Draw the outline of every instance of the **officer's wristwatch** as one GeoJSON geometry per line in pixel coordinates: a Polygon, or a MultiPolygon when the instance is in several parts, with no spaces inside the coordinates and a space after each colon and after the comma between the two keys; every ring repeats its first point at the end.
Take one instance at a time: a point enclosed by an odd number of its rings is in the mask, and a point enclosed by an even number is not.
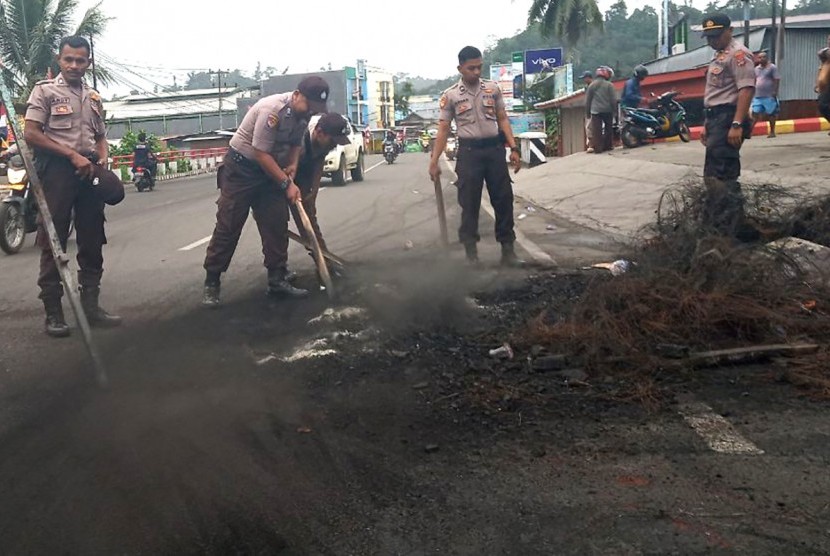
{"type": "Polygon", "coordinates": [[[734,129],[738,129],[742,127],[742,123],[737,121],[733,121],[731,124],[731,128],[734,129]]]}
{"type": "Polygon", "coordinates": [[[282,191],[286,191],[292,182],[291,178],[289,177],[278,183],[279,186],[282,191]]]}
{"type": "Polygon", "coordinates": [[[517,146],[515,146],[510,148],[511,152],[519,153],[520,155],[520,148],[517,146]]]}

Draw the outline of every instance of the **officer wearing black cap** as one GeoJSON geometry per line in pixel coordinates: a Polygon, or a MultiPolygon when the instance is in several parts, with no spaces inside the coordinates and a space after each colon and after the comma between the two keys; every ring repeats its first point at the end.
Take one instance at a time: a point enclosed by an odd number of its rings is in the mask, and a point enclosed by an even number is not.
{"type": "Polygon", "coordinates": [[[289,205],[301,199],[301,192],[291,177],[296,174],[303,137],[310,113],[325,112],[330,88],[320,76],[311,76],[302,80],[295,91],[271,95],[260,100],[250,108],[230,142],[230,147],[217,174],[217,182],[220,190],[215,228],[208,247],[204,265],[206,272],[203,306],[217,307],[220,300],[220,275],[227,270],[249,213],[252,209],[262,240],[264,263],[268,273],[268,294],[302,298],[309,294],[306,290],[293,287],[287,279],[287,240],[289,205]]]}
{"type": "Polygon", "coordinates": [[[734,235],[739,229],[743,220],[743,198],[738,180],[741,171],[740,151],[744,138],[748,138],[751,132],[750,107],[754,95],[755,75],[752,52],[733,38],[730,18],[719,13],[706,16],[703,21],[703,34],[709,44],[716,52],[708,67],[704,94],[705,124],[700,140],[706,147],[704,178],[707,190],[704,212],[704,222],[723,234],[734,235]]]}
{"type": "MultiPolygon", "coordinates": [[[[98,302],[103,268],[102,246],[106,243],[104,228],[104,204],[115,205],[125,197],[123,185],[117,176],[105,168],[108,152],[102,102],[99,94],[84,83],[83,78],[91,62],[89,42],[83,37],[71,36],[61,40],[57,57],[60,73],[56,78],[38,82],[33,89],[27,103],[24,139],[35,152],[37,172],[43,184],[45,196],[61,246],[65,250],[73,213],[77,239],[80,293],[83,309],[91,326],[112,327],[121,324],[121,319],[101,309],[98,302]]],[[[54,261],[48,236],[40,225],[36,241],[41,250],[39,279],[40,295],[46,311],[45,332],[52,337],[64,337],[71,334],[62,311],[63,289],[59,272],[54,261]]]]}
{"type": "MultiPolygon", "coordinates": [[[[317,239],[321,247],[325,249],[326,245],[318,222],[316,202],[327,154],[337,145],[349,145],[350,124],[342,115],[332,112],[311,119],[302,141],[302,149],[294,180],[301,192],[303,201],[303,206],[308,216],[317,239]]],[[[292,216],[297,224],[301,221],[296,206],[291,206],[292,216]]],[[[305,230],[302,225],[297,225],[301,233],[305,237],[305,230]]],[[[287,249],[287,236],[285,248],[287,249]]]]}

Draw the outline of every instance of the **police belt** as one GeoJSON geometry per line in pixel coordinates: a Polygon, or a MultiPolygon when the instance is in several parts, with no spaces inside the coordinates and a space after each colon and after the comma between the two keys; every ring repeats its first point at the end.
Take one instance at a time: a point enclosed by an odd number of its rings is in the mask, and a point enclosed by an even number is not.
{"type": "Polygon", "coordinates": [[[499,136],[495,136],[493,137],[478,139],[473,139],[459,138],[458,142],[459,146],[463,148],[482,149],[496,147],[504,144],[499,136]]]}
{"type": "Polygon", "coordinates": [[[261,168],[258,162],[252,160],[247,158],[232,147],[229,147],[227,153],[227,157],[239,164],[250,168],[260,170],[261,168]]]}
{"type": "Polygon", "coordinates": [[[737,107],[738,106],[731,104],[723,104],[710,107],[704,109],[705,113],[712,116],[721,114],[727,112],[731,112],[733,115],[737,107]]]}

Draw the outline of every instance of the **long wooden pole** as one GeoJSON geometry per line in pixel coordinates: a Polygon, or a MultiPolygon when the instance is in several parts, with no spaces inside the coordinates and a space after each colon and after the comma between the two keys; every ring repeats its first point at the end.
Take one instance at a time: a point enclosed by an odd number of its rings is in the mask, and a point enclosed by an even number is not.
{"type": "Polygon", "coordinates": [[[5,105],[8,117],[8,124],[12,127],[18,148],[25,165],[30,186],[37,202],[40,218],[48,237],[51,250],[70,304],[92,363],[95,377],[99,385],[103,387],[108,384],[108,377],[102,360],[94,342],[89,324],[81,303],[74,275],[69,266],[69,258],[60,243],[45,196],[42,184],[35,168],[32,153],[24,139],[23,130],[19,123],[10,92],[4,80],[0,77],[0,100],[5,105]]]}

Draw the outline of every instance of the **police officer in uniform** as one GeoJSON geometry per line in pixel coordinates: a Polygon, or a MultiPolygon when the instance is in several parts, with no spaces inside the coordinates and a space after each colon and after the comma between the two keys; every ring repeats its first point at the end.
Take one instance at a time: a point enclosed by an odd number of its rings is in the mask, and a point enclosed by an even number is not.
{"type": "MultiPolygon", "coordinates": [[[[332,112],[311,119],[303,138],[301,154],[299,160],[294,181],[301,191],[303,206],[311,223],[314,232],[321,248],[326,249],[326,244],[318,223],[316,202],[324,169],[325,159],[329,152],[337,145],[349,145],[350,124],[344,117],[336,113],[332,112]]],[[[296,206],[291,206],[292,216],[302,235],[305,236],[305,229],[300,223],[300,216],[296,206]]],[[[339,269],[330,268],[330,274],[340,275],[339,269]]]]}
{"type": "Polygon", "coordinates": [[[755,76],[752,52],[733,38],[731,22],[728,16],[719,13],[705,17],[703,21],[703,33],[708,43],[716,52],[708,68],[704,95],[705,123],[700,141],[706,146],[704,177],[706,188],[706,199],[704,207],[704,222],[721,233],[734,236],[743,223],[743,198],[738,180],[741,171],[740,150],[744,139],[751,137],[751,122],[749,111],[754,94],[755,76]]]}
{"type": "Polygon", "coordinates": [[[302,145],[302,139],[308,123],[309,114],[325,111],[330,87],[320,76],[311,76],[302,80],[295,91],[267,96],[250,108],[230,142],[230,147],[217,174],[217,181],[220,191],[215,228],[207,250],[204,266],[206,273],[203,304],[209,307],[218,306],[220,299],[220,277],[228,268],[249,212],[253,211],[262,241],[265,266],[268,272],[268,294],[299,298],[307,296],[308,291],[291,286],[287,269],[287,238],[289,206],[301,199],[301,191],[293,181],[302,145]]]}
{"type": "Polygon", "coordinates": [[[444,92],[440,100],[441,111],[438,135],[431,158],[429,173],[433,181],[441,176],[440,157],[445,149],[452,119],[456,122],[458,141],[456,172],[458,176],[458,200],[462,210],[459,240],[465,247],[467,260],[474,265],[478,262],[477,243],[480,239],[478,225],[483,183],[486,182],[490,200],[495,212],[495,237],[502,247],[501,263],[506,266],[517,266],[522,264],[515,254],[514,243],[513,191],[504,149],[505,144],[511,149],[510,163],[516,173],[520,167],[520,157],[505,109],[502,93],[495,82],[481,79],[482,54],[476,47],[466,46],[458,53],[460,81],[444,92]]]}
{"type": "MultiPolygon", "coordinates": [[[[83,309],[91,326],[112,327],[121,324],[121,318],[107,313],[98,304],[103,267],[102,245],[106,243],[104,228],[104,204],[116,204],[124,198],[124,189],[120,179],[106,168],[108,152],[102,102],[98,93],[83,82],[83,78],[91,63],[90,46],[85,37],[71,36],[61,40],[57,57],[60,73],[57,78],[37,82],[28,100],[24,138],[35,154],[37,172],[43,184],[46,199],[61,246],[65,250],[73,210],[77,237],[80,293],[83,309]]],[[[63,289],[59,273],[54,261],[48,236],[42,226],[38,229],[37,244],[42,248],[38,284],[46,312],[45,332],[52,337],[64,337],[71,334],[62,310],[63,289]]]]}

